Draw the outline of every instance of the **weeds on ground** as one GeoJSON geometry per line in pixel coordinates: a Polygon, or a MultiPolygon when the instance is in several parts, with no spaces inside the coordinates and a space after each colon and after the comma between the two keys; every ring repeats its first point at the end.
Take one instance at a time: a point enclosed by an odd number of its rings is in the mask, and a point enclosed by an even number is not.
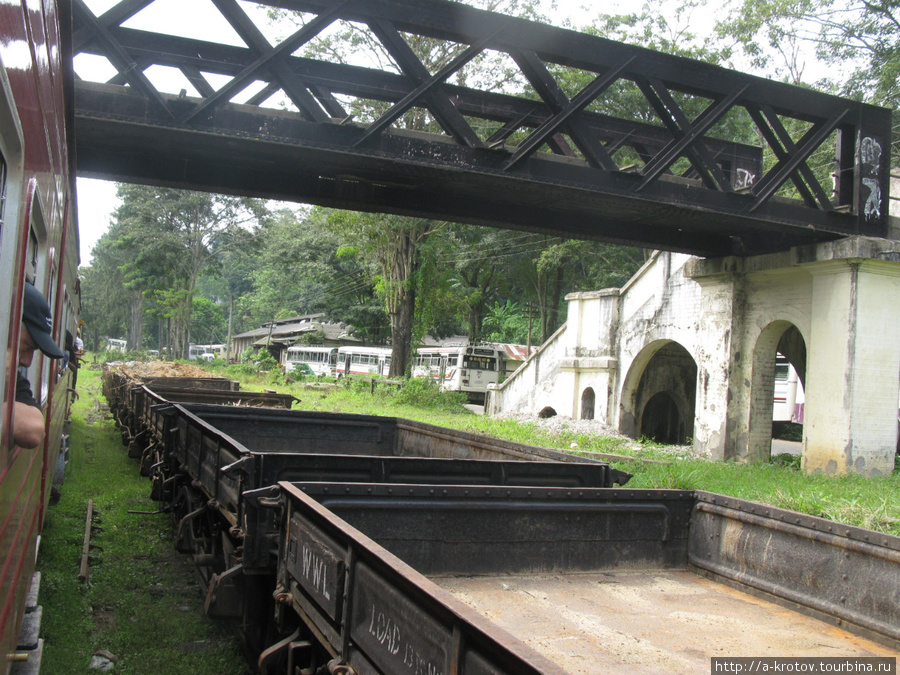
{"type": "Polygon", "coordinates": [[[205,618],[202,610],[203,600],[186,558],[174,551],[172,540],[173,524],[166,514],[146,515],[158,508],[149,498],[149,480],[140,476],[136,461],[128,458],[120,436],[102,405],[98,372],[83,368],[79,376],[79,398],[72,413],[70,458],[59,503],[49,509],[45,523],[38,563],[42,576],[40,602],[44,608],[42,633],[45,643],[42,670],[47,673],[88,674],[92,655],[100,649],[109,652],[119,659],[114,672],[126,675],[157,675],[161,673],[195,673],[199,675],[242,675],[248,670],[235,639],[220,626],[205,618]],[[87,582],[78,579],[87,508],[90,498],[94,506],[91,560],[87,582]]]}

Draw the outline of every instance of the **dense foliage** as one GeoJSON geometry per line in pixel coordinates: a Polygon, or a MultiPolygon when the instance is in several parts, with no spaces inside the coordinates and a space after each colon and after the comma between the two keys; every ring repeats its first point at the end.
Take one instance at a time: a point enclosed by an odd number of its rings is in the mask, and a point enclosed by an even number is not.
{"type": "MultiPolygon", "coordinates": [[[[409,322],[410,344],[417,344],[426,333],[439,337],[464,334],[475,340],[538,344],[564,321],[566,293],[622,285],[645,260],[642,250],[593,242],[568,241],[542,235],[313,208],[269,210],[254,203],[253,217],[216,235],[207,246],[195,280],[175,273],[173,263],[166,258],[168,239],[158,242],[153,227],[133,229],[128,221],[118,221],[95,247],[92,266],[82,270],[85,317],[89,338],[128,336],[129,349],[167,349],[179,354],[172,327],[180,316],[174,310],[191,293],[190,315],[183,332],[196,344],[224,343],[229,335],[256,328],[269,320],[320,312],[330,320],[347,324],[365,343],[390,343],[397,316],[409,322]],[[415,238],[421,238],[414,251],[399,248],[396,242],[415,238]],[[402,264],[410,265],[403,282],[388,268],[402,264]],[[412,316],[402,315],[403,300],[412,294],[412,316]]],[[[216,202],[220,197],[187,193],[182,198],[216,202]]],[[[124,190],[121,213],[130,213],[132,196],[124,190]]],[[[189,256],[188,247],[179,254],[189,256]]]]}

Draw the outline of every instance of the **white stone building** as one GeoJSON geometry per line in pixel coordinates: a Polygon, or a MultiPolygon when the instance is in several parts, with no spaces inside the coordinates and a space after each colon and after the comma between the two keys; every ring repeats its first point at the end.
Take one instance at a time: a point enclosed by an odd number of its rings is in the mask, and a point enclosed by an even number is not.
{"type": "Polygon", "coordinates": [[[549,405],[559,414],[576,418],[596,418],[621,433],[692,443],[695,452],[714,459],[759,460],[770,454],[776,351],[786,356],[797,370],[806,393],[802,467],[809,472],[877,474],[892,472],[897,441],[898,401],[900,370],[900,240],[851,237],[837,241],[792,249],[785,253],[743,258],[704,259],[657,251],[624,288],[570,294],[567,322],[516,373],[489,394],[486,413],[537,412],[549,405]]]}

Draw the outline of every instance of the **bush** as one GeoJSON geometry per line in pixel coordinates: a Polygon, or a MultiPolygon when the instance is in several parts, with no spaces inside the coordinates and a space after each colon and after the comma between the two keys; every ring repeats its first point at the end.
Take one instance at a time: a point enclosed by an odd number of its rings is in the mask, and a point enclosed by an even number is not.
{"type": "Polygon", "coordinates": [[[461,392],[442,391],[435,381],[428,378],[412,378],[405,380],[395,395],[396,402],[419,407],[446,410],[459,410],[467,401],[466,395],[461,392]]]}
{"type": "Polygon", "coordinates": [[[252,376],[256,374],[256,369],[254,365],[250,363],[236,363],[226,366],[223,370],[226,376],[233,379],[238,379],[242,377],[252,376]]]}

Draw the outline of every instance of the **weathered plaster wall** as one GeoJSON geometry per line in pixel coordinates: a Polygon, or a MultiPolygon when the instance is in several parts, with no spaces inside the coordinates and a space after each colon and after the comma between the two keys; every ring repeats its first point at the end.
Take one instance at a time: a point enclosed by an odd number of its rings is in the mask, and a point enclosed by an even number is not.
{"type": "Polygon", "coordinates": [[[562,337],[566,334],[567,324],[564,324],[560,329],[500,385],[489,385],[485,403],[485,414],[491,415],[496,414],[521,412],[536,413],[548,405],[554,408],[560,415],[573,416],[573,412],[566,402],[572,400],[572,384],[567,377],[561,377],[561,363],[565,349],[562,337]]]}

